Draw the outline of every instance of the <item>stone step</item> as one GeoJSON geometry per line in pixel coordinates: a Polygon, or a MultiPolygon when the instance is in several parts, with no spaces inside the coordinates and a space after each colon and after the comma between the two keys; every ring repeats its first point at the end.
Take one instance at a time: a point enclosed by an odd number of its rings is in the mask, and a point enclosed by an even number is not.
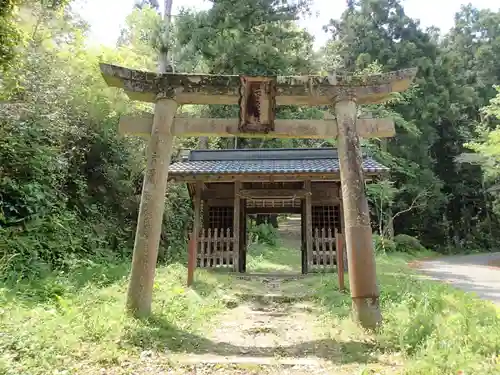
{"type": "Polygon", "coordinates": [[[251,301],[262,303],[279,303],[284,304],[289,303],[293,303],[313,300],[316,297],[313,295],[285,295],[277,293],[258,294],[252,293],[235,293],[235,297],[244,302],[251,301]]]}
{"type": "Polygon", "coordinates": [[[322,360],[314,357],[304,358],[282,357],[267,357],[245,356],[225,356],[201,354],[189,354],[185,355],[174,355],[169,358],[170,361],[182,365],[234,365],[243,367],[248,366],[265,366],[294,367],[300,367],[319,368],[324,366],[325,364],[322,360]]]}
{"type": "Polygon", "coordinates": [[[303,279],[308,277],[309,275],[300,274],[296,273],[248,273],[244,274],[236,274],[236,278],[242,280],[260,280],[271,279],[275,281],[283,282],[292,281],[303,279]]]}

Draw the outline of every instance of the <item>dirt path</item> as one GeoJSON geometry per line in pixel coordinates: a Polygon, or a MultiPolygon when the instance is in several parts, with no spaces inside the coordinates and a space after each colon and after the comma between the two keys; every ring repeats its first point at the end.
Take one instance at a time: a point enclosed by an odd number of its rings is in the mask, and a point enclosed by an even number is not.
{"type": "Polygon", "coordinates": [[[174,372],[168,374],[269,375],[307,375],[364,373],[364,369],[378,369],[366,373],[394,374],[398,368],[394,363],[386,364],[371,356],[371,343],[347,337],[340,333],[332,337],[332,320],[326,318],[325,312],[315,298],[322,275],[300,275],[300,250],[301,235],[300,218],[292,218],[281,223],[279,228],[280,246],[268,249],[256,257],[257,261],[265,263],[266,274],[258,273],[262,267],[257,266],[246,275],[231,275],[231,283],[234,294],[227,297],[227,302],[232,308],[217,318],[213,328],[204,332],[204,341],[197,349],[190,352],[171,356],[174,372]]]}
{"type": "Polygon", "coordinates": [[[458,288],[468,292],[476,293],[481,298],[486,299],[500,305],[500,267],[498,267],[500,259],[500,253],[490,253],[486,254],[478,254],[462,256],[449,256],[434,260],[419,262],[418,268],[424,274],[434,279],[447,282],[458,288]]]}
{"type": "Polygon", "coordinates": [[[252,293],[243,292],[238,296],[244,302],[220,317],[213,331],[207,334],[207,339],[212,342],[210,353],[185,355],[180,359],[183,364],[193,364],[197,374],[292,374],[328,374],[328,358],[339,357],[339,346],[327,339],[320,329],[320,315],[313,303],[303,300],[308,298],[303,295],[295,295],[282,291],[282,286],[294,282],[294,277],[285,277],[247,276],[241,282],[251,285],[252,293]]]}
{"type": "Polygon", "coordinates": [[[235,302],[235,307],[218,318],[213,330],[206,333],[206,338],[212,343],[206,353],[188,354],[179,357],[181,363],[188,366],[185,370],[189,369],[194,374],[255,374],[274,375],[331,374],[332,361],[342,357],[340,345],[327,337],[326,330],[321,325],[321,312],[311,299],[313,292],[307,288],[307,282],[300,273],[299,251],[301,238],[300,231],[300,218],[293,218],[280,223],[279,232],[281,246],[280,251],[271,256],[271,248],[266,252],[270,267],[267,274],[252,273],[234,277],[233,285],[235,302]],[[293,266],[294,272],[285,273],[273,262],[293,266]]]}

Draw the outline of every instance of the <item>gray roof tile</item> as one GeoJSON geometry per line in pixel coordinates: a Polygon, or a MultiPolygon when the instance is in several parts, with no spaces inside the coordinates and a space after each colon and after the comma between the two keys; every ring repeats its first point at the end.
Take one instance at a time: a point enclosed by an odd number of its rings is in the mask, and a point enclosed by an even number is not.
{"type": "MultiPolygon", "coordinates": [[[[252,150],[216,150],[192,151],[188,160],[178,162],[171,165],[169,174],[172,176],[179,175],[222,174],[282,174],[305,173],[339,173],[338,157],[335,149],[254,149],[252,150]]],[[[388,168],[369,157],[364,157],[363,168],[366,173],[378,173],[388,171],[388,168]]]]}

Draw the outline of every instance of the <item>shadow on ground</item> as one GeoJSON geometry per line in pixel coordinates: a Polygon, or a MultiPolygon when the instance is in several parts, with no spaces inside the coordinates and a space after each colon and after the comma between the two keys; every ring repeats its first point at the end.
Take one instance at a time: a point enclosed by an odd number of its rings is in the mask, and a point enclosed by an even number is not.
{"type": "Polygon", "coordinates": [[[324,339],[311,341],[289,346],[272,346],[266,347],[244,346],[238,346],[224,342],[215,342],[202,336],[186,332],[173,325],[162,316],[154,316],[144,322],[143,326],[127,333],[123,338],[127,343],[145,350],[155,350],[166,353],[200,354],[208,354],[224,356],[255,357],[305,357],[312,356],[339,363],[378,362],[370,353],[374,349],[374,345],[368,342],[355,341],[341,342],[331,339],[324,339]]]}
{"type": "Polygon", "coordinates": [[[28,280],[24,281],[20,281],[16,280],[11,282],[7,281],[0,284],[0,288],[5,287],[4,294],[4,298],[11,300],[16,298],[21,300],[27,306],[33,306],[55,300],[67,294],[76,294],[81,290],[91,285],[97,288],[104,288],[126,278],[130,270],[129,264],[96,263],[89,261],[77,267],[72,268],[70,272],[51,273],[44,277],[33,281],[28,280]]]}

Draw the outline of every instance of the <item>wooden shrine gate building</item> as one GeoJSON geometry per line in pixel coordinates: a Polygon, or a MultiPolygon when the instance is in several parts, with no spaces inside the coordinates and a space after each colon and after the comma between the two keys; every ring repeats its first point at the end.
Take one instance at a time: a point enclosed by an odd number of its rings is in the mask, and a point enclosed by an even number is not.
{"type": "MultiPolygon", "coordinates": [[[[240,272],[246,272],[247,227],[247,214],[301,214],[302,238],[302,272],[335,270],[336,264],[336,249],[340,234],[344,233],[338,152],[332,148],[317,149],[264,149],[192,150],[187,158],[171,165],[169,177],[173,181],[186,183],[195,206],[195,211],[200,213],[193,232],[199,234],[196,249],[196,266],[203,268],[227,267],[240,272]]],[[[366,155],[363,159],[363,169],[367,181],[389,170],[366,155]]]]}

